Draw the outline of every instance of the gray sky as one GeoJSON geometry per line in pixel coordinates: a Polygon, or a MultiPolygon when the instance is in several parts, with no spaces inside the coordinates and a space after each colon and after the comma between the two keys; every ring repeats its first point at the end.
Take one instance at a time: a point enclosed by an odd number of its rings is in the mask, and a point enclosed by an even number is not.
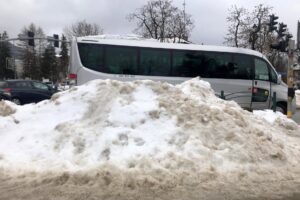
{"type": "MultiPolygon", "coordinates": [[[[32,22],[43,28],[46,34],[50,36],[55,33],[61,34],[64,27],[83,19],[90,23],[95,23],[100,25],[104,29],[104,33],[111,34],[123,34],[132,33],[135,26],[134,22],[128,22],[126,16],[145,4],[148,0],[50,0],[0,0],[0,32],[7,31],[12,38],[20,32],[23,27],[28,25],[32,22]]],[[[186,9],[187,13],[191,14],[195,23],[195,27],[192,33],[191,40],[194,42],[215,45],[222,45],[224,37],[227,31],[227,27],[226,18],[228,14],[228,9],[233,5],[242,6],[250,10],[256,5],[262,3],[273,7],[273,13],[279,16],[279,22],[283,22],[287,24],[290,31],[296,39],[297,20],[300,20],[300,0],[206,0],[186,0],[186,9]]],[[[178,7],[182,7],[183,0],[173,0],[174,5],[178,7]]]]}

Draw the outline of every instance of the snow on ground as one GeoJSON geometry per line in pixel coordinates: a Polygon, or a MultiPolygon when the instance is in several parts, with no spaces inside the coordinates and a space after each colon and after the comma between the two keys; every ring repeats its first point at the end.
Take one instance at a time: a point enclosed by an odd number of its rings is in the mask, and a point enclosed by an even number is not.
{"type": "Polygon", "coordinates": [[[276,122],[274,121],[284,121],[284,123],[292,123],[292,125],[294,121],[292,119],[288,119],[283,113],[279,112],[274,113],[272,110],[254,110],[253,113],[254,115],[263,117],[265,120],[272,124],[276,122]]]}
{"type": "Polygon", "coordinates": [[[1,197],[5,199],[13,198],[34,199],[36,193],[48,198],[60,194],[62,199],[72,199],[83,192],[85,187],[93,197],[111,196],[111,199],[153,199],[154,195],[156,199],[221,199],[224,195],[230,199],[273,197],[286,197],[298,192],[300,176],[300,126],[280,114],[274,114],[270,111],[258,111],[253,114],[240,108],[236,103],[222,100],[217,98],[207,82],[196,79],[175,86],[165,83],[149,81],[123,82],[107,80],[98,80],[55,94],[51,100],[23,106],[18,106],[6,101],[0,102],[0,181],[0,192],[5,191],[1,197]],[[25,185],[21,193],[7,192],[7,188],[16,188],[21,183],[25,185]]]}

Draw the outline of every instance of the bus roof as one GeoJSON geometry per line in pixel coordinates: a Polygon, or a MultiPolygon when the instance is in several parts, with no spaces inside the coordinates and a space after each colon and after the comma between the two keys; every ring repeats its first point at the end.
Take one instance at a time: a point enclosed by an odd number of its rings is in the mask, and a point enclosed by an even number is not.
{"type": "Polygon", "coordinates": [[[219,52],[238,53],[252,55],[265,58],[265,56],[259,52],[253,50],[242,48],[219,46],[204,45],[194,44],[171,43],[162,43],[157,40],[153,39],[147,39],[139,37],[135,35],[120,36],[118,35],[96,35],[98,36],[93,36],[77,37],[77,42],[91,43],[98,44],[117,45],[121,46],[140,47],[157,48],[166,49],[189,50],[195,50],[219,52]]]}

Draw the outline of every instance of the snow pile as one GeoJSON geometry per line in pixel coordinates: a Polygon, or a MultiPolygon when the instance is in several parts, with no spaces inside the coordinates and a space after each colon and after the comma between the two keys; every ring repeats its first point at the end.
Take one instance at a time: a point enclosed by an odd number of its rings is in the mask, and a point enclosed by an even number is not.
{"type": "Polygon", "coordinates": [[[275,114],[272,110],[263,110],[265,111],[260,110],[256,110],[252,112],[254,113],[253,114],[259,117],[261,117],[268,122],[273,125],[275,125],[283,127],[287,130],[296,130],[299,128],[297,124],[292,119],[286,118],[288,117],[280,112],[276,112],[275,114]]]}
{"type": "Polygon", "coordinates": [[[0,116],[3,116],[4,117],[14,113],[15,111],[16,110],[12,108],[12,103],[7,102],[3,101],[0,101],[0,116]]]}
{"type": "MultiPolygon", "coordinates": [[[[132,190],[144,186],[148,188],[160,188],[163,192],[167,188],[187,189],[194,186],[200,192],[227,188],[222,185],[228,182],[227,186],[255,190],[254,194],[260,194],[269,190],[275,194],[277,181],[292,181],[289,185],[294,186],[293,181],[299,178],[300,150],[300,129],[297,124],[282,117],[269,122],[258,116],[242,109],[235,103],[222,100],[216,97],[209,84],[198,79],[194,79],[176,86],[165,83],[149,81],[123,82],[107,80],[103,81],[97,80],[54,95],[51,100],[29,105],[12,107],[16,112],[4,117],[0,117],[0,168],[5,175],[20,175],[28,172],[41,174],[45,177],[39,184],[47,183],[54,178],[56,183],[63,184],[68,182],[79,184],[98,185],[100,178],[106,185],[112,185],[123,188],[128,186],[132,190]],[[269,182],[260,188],[254,187],[259,183],[265,182],[269,182]],[[275,184],[270,186],[269,181],[275,184]]],[[[235,191],[235,195],[241,194],[235,191]]]]}
{"type": "Polygon", "coordinates": [[[100,40],[104,39],[115,40],[125,40],[140,41],[157,42],[159,42],[155,39],[148,39],[143,37],[139,35],[133,34],[118,35],[110,34],[105,34],[101,35],[96,35],[81,37],[84,38],[100,40]]]}

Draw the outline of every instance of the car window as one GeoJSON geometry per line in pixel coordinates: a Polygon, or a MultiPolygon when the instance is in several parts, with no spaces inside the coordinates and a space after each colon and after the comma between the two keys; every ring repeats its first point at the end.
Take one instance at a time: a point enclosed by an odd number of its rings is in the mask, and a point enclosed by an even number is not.
{"type": "Polygon", "coordinates": [[[32,83],[34,88],[39,89],[45,90],[49,90],[47,85],[37,82],[34,82],[32,83]]]}
{"type": "Polygon", "coordinates": [[[8,85],[7,84],[6,82],[0,82],[0,88],[4,88],[8,85]]]}
{"type": "Polygon", "coordinates": [[[17,88],[30,88],[31,87],[29,83],[27,82],[15,82],[14,86],[17,88]]]}

